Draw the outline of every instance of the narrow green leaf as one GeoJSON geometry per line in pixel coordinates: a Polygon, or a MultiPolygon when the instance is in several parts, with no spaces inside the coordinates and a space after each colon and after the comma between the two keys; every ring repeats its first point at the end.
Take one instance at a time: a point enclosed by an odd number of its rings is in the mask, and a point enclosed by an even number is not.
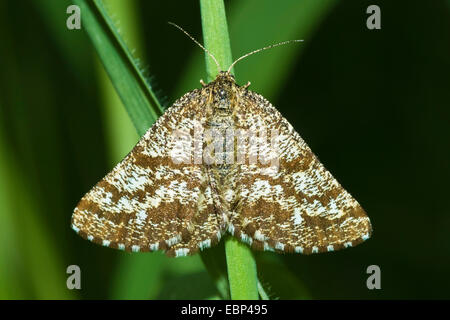
{"type": "Polygon", "coordinates": [[[303,284],[296,275],[292,273],[283,261],[281,256],[275,253],[265,252],[263,253],[256,254],[256,260],[259,267],[258,270],[258,275],[261,282],[261,289],[265,289],[266,296],[275,299],[291,300],[298,299],[311,299],[311,295],[303,284]]]}
{"type": "MultiPolygon", "coordinates": [[[[127,254],[118,252],[119,258],[111,291],[111,299],[146,299],[157,296],[163,284],[163,274],[166,260],[164,256],[159,254],[127,254]]],[[[139,138],[122,102],[103,67],[99,64],[98,73],[107,132],[108,147],[110,154],[109,158],[112,166],[118,163],[135,145],[139,138]]],[[[104,4],[109,16],[115,16],[114,23],[120,25],[121,32],[127,45],[132,48],[135,55],[140,58],[137,54],[142,51],[140,26],[137,2],[132,0],[127,1],[117,0],[104,0],[104,4]]]]}
{"type": "MultiPolygon", "coordinates": [[[[103,111],[107,136],[110,165],[115,165],[134,147],[139,137],[133,124],[128,116],[123,104],[105,70],[101,64],[100,60],[98,60],[98,77],[103,105],[103,111]]],[[[141,24],[139,19],[137,1],[135,0],[124,1],[120,0],[103,0],[106,8],[110,16],[114,16],[114,23],[120,25],[120,31],[128,47],[132,48],[134,57],[141,59],[142,53],[142,44],[141,24]]]]}
{"type": "MultiPolygon", "coordinates": [[[[299,39],[304,39],[305,42],[277,48],[255,55],[243,61],[238,64],[239,78],[244,83],[248,80],[252,82],[251,89],[262,94],[271,100],[277,95],[284,84],[295,61],[299,59],[303,51],[308,45],[321,22],[336,4],[337,0],[325,0],[321,1],[311,0],[288,0],[280,2],[274,7],[272,0],[246,0],[248,1],[231,2],[229,6],[230,35],[235,53],[239,53],[236,57],[258,48],[284,40],[299,39]]],[[[204,78],[203,63],[201,55],[194,55],[191,62],[184,73],[175,94],[180,95],[194,86],[198,79],[204,78]]],[[[292,275],[281,277],[284,283],[290,283],[290,298],[308,298],[309,296],[301,282],[292,275]]],[[[262,286],[267,288],[269,283],[269,294],[275,297],[288,297],[281,291],[282,285],[271,284],[270,281],[277,281],[277,276],[267,277],[267,273],[261,270],[262,279],[262,286]]],[[[259,267],[263,269],[267,265],[273,270],[270,263],[259,267]]],[[[216,65],[212,64],[210,69],[214,71],[216,65]]]]}
{"type": "Polygon", "coordinates": [[[205,54],[206,62],[206,68],[208,77],[208,81],[212,81],[219,71],[227,70],[232,62],[232,56],[225,11],[223,0],[215,1],[217,0],[200,0],[201,9],[202,25],[204,45],[214,56],[218,62],[221,70],[219,70],[212,58],[209,55],[205,54]]]}
{"type": "Polygon", "coordinates": [[[248,246],[240,242],[235,237],[228,237],[225,243],[228,272],[228,280],[229,278],[231,296],[233,300],[255,300],[259,299],[258,284],[256,263],[251,250],[248,246]]]}
{"type": "Polygon", "coordinates": [[[216,246],[201,252],[201,258],[203,263],[208,271],[209,275],[213,280],[220,295],[221,299],[230,299],[229,287],[229,283],[227,274],[227,270],[226,257],[224,254],[225,250],[224,245],[223,241],[216,246]]]}
{"type": "MultiPolygon", "coordinates": [[[[233,238],[229,237],[225,239],[225,247],[228,270],[228,278],[230,286],[231,299],[259,299],[258,293],[256,264],[251,251],[249,247],[240,243],[233,238]]],[[[220,65],[221,69],[226,69],[232,64],[232,57],[225,11],[223,0],[200,0],[204,45],[215,57],[220,65]]],[[[216,64],[207,54],[206,59],[207,72],[209,81],[213,80],[218,71],[216,64]]]]}
{"type": "Polygon", "coordinates": [[[161,105],[157,99],[149,84],[146,80],[125,44],[119,34],[103,5],[102,0],[85,1],[87,0],[73,0],[79,6],[83,15],[82,21],[84,28],[88,34],[113,84],[126,108],[129,115],[139,135],[143,135],[147,130],[163,112],[161,105]]]}
{"type": "MultiPolygon", "coordinates": [[[[131,56],[126,46],[100,0],[96,0],[92,3],[84,0],[75,0],[80,6],[83,13],[83,26],[87,32],[108,74],[139,134],[143,134],[162,112],[161,105],[152,91],[150,85],[146,82],[137,65],[131,56]]],[[[166,275],[172,274],[172,268],[162,268],[168,258],[159,255],[151,256],[145,255],[147,259],[141,257],[127,256],[120,265],[118,272],[119,279],[113,284],[113,298],[134,298],[157,297],[157,291],[160,286],[164,276],[160,276],[163,269],[166,275]],[[153,272],[152,276],[146,278],[146,282],[137,283],[136,274],[141,274],[147,267],[149,272],[153,272]]],[[[186,257],[182,266],[190,265],[189,269],[178,267],[180,273],[193,272],[198,272],[200,266],[198,257],[186,257]]],[[[172,260],[170,265],[178,265],[172,260]]]]}

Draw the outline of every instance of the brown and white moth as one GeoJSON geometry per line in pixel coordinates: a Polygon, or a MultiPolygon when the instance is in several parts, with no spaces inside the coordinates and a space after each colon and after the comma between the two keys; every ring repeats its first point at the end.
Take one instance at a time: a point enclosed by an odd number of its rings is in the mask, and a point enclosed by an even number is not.
{"type": "Polygon", "coordinates": [[[163,250],[170,256],[187,256],[212,246],[227,232],[257,250],[310,254],[337,250],[357,245],[371,236],[371,224],[362,207],[336,180],[324,167],[288,121],[262,96],[247,89],[249,85],[239,86],[230,71],[234,63],[229,69],[218,74],[215,80],[182,96],[167,110],[145,134],[129,154],[108,174],[82,198],[73,213],[72,228],[84,238],[101,245],[133,252],[163,250]],[[264,135],[253,136],[254,145],[249,144],[250,137],[243,146],[238,143],[239,137],[227,134],[231,132],[260,132],[264,129],[277,132],[276,154],[270,149],[271,145],[264,135]],[[203,161],[210,141],[204,136],[209,129],[223,136],[220,145],[232,146],[224,151],[216,151],[212,161],[203,161]],[[239,150],[244,156],[238,161],[225,161],[235,158],[239,150]],[[272,166],[273,157],[277,157],[275,171],[272,166]],[[174,138],[181,131],[185,139],[174,138]],[[252,156],[265,161],[249,161],[252,156]]]}

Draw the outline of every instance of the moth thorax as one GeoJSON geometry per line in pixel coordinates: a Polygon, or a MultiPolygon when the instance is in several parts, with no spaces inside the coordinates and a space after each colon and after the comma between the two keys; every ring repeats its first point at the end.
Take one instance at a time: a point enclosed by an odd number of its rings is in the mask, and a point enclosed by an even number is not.
{"type": "Polygon", "coordinates": [[[232,109],[234,100],[235,100],[235,95],[233,83],[227,80],[219,79],[215,84],[213,88],[212,101],[212,106],[215,112],[221,113],[222,112],[226,113],[230,113],[232,109]]]}

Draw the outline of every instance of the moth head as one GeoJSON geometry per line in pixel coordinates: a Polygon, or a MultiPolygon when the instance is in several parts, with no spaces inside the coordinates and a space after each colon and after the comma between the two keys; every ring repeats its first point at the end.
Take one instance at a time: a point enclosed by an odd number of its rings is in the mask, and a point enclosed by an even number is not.
{"type": "Polygon", "coordinates": [[[216,78],[211,84],[212,96],[211,94],[213,107],[216,109],[225,111],[231,109],[233,102],[236,98],[236,94],[237,86],[233,75],[226,71],[220,71],[216,78]]]}
{"type": "Polygon", "coordinates": [[[214,81],[223,85],[229,86],[234,85],[236,84],[234,75],[233,75],[228,71],[220,71],[216,77],[216,78],[214,81]]]}

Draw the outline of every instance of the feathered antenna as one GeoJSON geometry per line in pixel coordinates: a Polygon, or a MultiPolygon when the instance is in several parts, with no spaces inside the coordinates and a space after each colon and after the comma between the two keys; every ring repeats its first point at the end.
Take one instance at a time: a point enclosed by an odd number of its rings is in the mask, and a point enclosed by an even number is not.
{"type": "Polygon", "coordinates": [[[227,71],[229,73],[236,63],[247,57],[251,55],[259,52],[265,50],[279,46],[295,42],[301,42],[304,40],[289,40],[287,41],[286,41],[275,44],[258,49],[248,53],[242,56],[233,62],[230,66],[227,71]]]}
{"type": "Polygon", "coordinates": [[[177,28],[183,32],[185,34],[194,42],[206,52],[214,61],[218,69],[219,74],[222,70],[218,62],[214,56],[202,45],[192,36],[186,31],[183,28],[172,22],[167,22],[171,25],[177,28]]]}

